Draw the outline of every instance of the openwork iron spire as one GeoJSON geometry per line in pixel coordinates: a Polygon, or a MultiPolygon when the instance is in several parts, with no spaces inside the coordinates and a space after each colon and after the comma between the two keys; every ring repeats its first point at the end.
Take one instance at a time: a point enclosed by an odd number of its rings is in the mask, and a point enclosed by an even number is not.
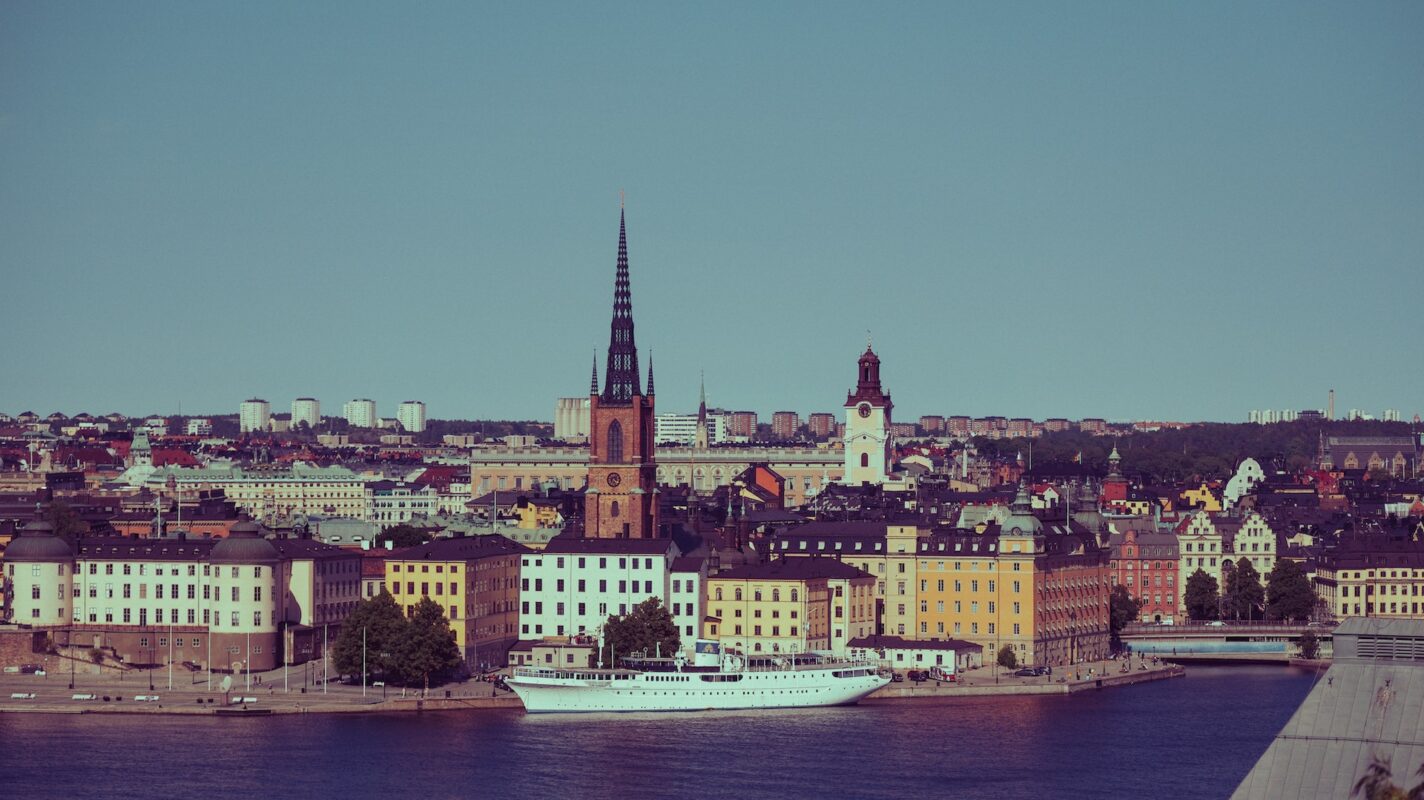
{"type": "Polygon", "coordinates": [[[624,213],[620,210],[620,226],[614,298],[607,366],[602,399],[603,403],[629,403],[634,395],[642,395],[634,333],[624,213]]]}
{"type": "Polygon", "coordinates": [[[597,357],[596,348],[595,348],[592,361],[591,380],[590,394],[594,395],[599,394],[597,370],[597,357]]]}

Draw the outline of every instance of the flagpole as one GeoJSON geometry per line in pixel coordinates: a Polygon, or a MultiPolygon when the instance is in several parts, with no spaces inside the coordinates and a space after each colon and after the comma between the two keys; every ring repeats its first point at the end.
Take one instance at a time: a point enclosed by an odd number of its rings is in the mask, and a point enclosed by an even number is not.
{"type": "Polygon", "coordinates": [[[366,675],[367,653],[366,627],[362,626],[362,693],[363,699],[366,695],[366,687],[367,679],[366,675]]]}

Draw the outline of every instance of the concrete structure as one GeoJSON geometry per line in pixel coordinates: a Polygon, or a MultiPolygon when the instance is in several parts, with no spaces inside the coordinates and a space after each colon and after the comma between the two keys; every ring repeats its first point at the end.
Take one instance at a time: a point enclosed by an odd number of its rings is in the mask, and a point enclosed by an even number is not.
{"type": "Polygon", "coordinates": [[[305,423],[309,429],[314,429],[320,425],[322,420],[319,400],[309,397],[304,397],[293,400],[292,407],[290,428],[296,430],[301,423],[305,423]]]}
{"type": "Polygon", "coordinates": [[[343,405],[343,416],[351,427],[366,428],[374,428],[379,420],[375,402],[369,399],[353,399],[343,405]]]}
{"type": "Polygon", "coordinates": [[[852,640],[849,644],[849,651],[852,658],[871,662],[881,667],[897,670],[924,669],[937,668],[948,674],[955,674],[983,666],[983,647],[976,643],[958,639],[936,640],[913,640],[895,636],[879,635],[852,640]]]}
{"type": "Polygon", "coordinates": [[[1379,759],[1391,771],[1395,783],[1406,788],[1418,784],[1418,772],[1424,757],[1424,622],[1413,620],[1380,620],[1350,619],[1334,631],[1334,661],[1233,794],[1233,800],[1321,800],[1354,797],[1356,783],[1367,774],[1373,760],[1379,759]]]}
{"type": "Polygon", "coordinates": [[[558,398],[556,402],[554,425],[554,438],[565,441],[581,441],[587,439],[589,428],[589,419],[590,401],[588,397],[558,398]]]}
{"type": "Polygon", "coordinates": [[[397,419],[402,429],[408,433],[420,433],[426,430],[426,407],[423,401],[409,400],[400,403],[397,412],[397,419]]]}
{"type": "Polygon", "coordinates": [[[269,428],[271,418],[270,405],[265,399],[251,398],[241,403],[239,413],[239,429],[241,433],[258,432],[266,432],[269,428]]]}

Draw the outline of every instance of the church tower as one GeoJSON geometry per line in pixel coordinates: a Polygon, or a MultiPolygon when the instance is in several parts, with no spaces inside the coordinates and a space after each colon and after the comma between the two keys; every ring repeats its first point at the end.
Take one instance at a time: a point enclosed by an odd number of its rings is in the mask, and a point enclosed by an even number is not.
{"type": "Polygon", "coordinates": [[[656,469],[653,446],[654,428],[654,379],[650,357],[647,394],[642,391],[634,333],[624,214],[620,211],[620,225],[611,332],[603,386],[600,392],[595,369],[590,394],[589,464],[584,516],[584,536],[594,538],[653,538],[658,536],[656,469]]]}
{"type": "Polygon", "coordinates": [[[890,395],[882,391],[879,374],[880,360],[868,344],[858,363],[858,380],[856,388],[849,393],[845,404],[846,424],[844,442],[845,464],[843,483],[854,486],[866,483],[881,485],[887,480],[893,444],[890,433],[892,404],[890,395]]]}
{"type": "Polygon", "coordinates": [[[710,435],[708,430],[709,424],[707,413],[705,390],[705,376],[703,376],[700,386],[700,398],[694,440],[694,448],[700,450],[706,450],[709,446],[710,435]]]}

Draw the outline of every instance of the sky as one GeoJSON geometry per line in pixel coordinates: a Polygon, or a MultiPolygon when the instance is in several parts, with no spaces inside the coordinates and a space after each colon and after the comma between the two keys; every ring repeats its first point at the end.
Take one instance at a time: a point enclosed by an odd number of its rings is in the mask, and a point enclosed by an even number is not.
{"type": "Polygon", "coordinates": [[[387,417],[403,399],[425,400],[431,418],[552,419],[556,398],[586,393],[590,360],[608,346],[620,193],[624,190],[639,355],[655,357],[659,411],[695,411],[702,372],[712,407],[839,413],[870,335],[899,420],[932,414],[1244,421],[1251,408],[1323,408],[1333,386],[1338,409],[1424,411],[1424,3],[513,3],[5,2],[0,6],[0,411],[224,414],[254,394],[285,411],[296,396],[317,396],[331,415],[349,398],[372,398],[387,417]]]}

